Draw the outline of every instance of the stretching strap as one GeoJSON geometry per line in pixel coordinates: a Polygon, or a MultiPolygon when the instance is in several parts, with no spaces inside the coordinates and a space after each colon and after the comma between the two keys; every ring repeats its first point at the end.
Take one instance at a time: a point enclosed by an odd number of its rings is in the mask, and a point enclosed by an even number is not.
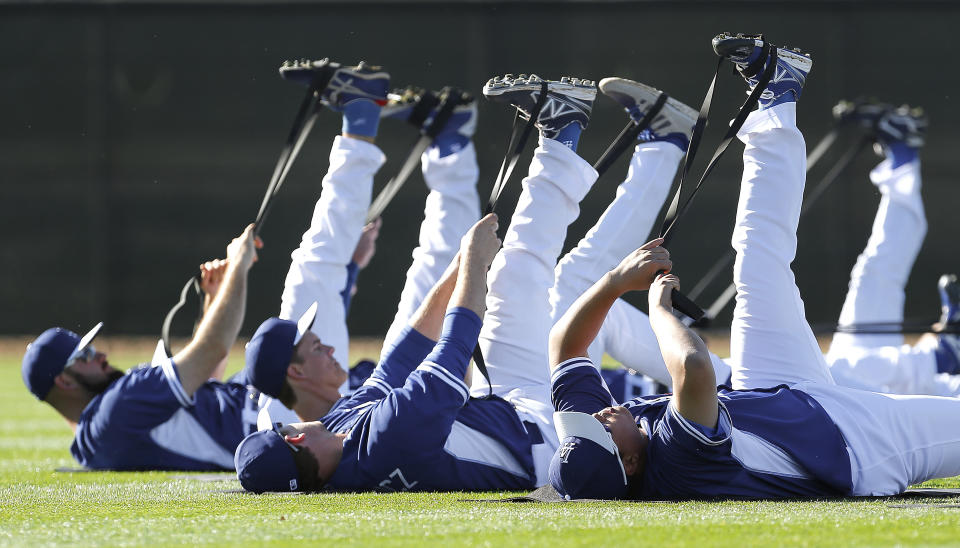
{"type": "Polygon", "coordinates": [[[444,87],[439,97],[429,92],[422,93],[407,121],[420,129],[420,135],[397,175],[388,182],[373,201],[368,211],[366,222],[371,222],[380,216],[418,165],[423,154],[446,125],[457,106],[471,102],[473,98],[467,93],[452,87],[444,87]],[[424,125],[431,112],[439,104],[437,113],[428,125],[424,125]]]}
{"type": "MultiPolygon", "coordinates": [[[[314,124],[318,113],[317,106],[320,100],[320,92],[324,90],[340,65],[324,59],[317,72],[303,99],[274,170],[255,220],[254,235],[259,234],[273,201],[314,124]]],[[[176,315],[185,304],[191,287],[201,302],[203,293],[200,287],[200,274],[195,274],[186,283],[180,293],[180,300],[169,310],[162,324],[161,337],[163,348],[169,358],[173,355],[170,343],[170,329],[176,315]]],[[[202,316],[202,302],[198,307],[198,321],[202,316]]]]}
{"type": "MultiPolygon", "coordinates": [[[[679,185],[661,226],[660,237],[664,238],[664,245],[668,244],[671,238],[671,232],[680,218],[686,211],[695,196],[743,125],[748,115],[756,106],[762,93],[773,75],[777,62],[777,49],[764,42],[765,52],[747,70],[754,74],[765,60],[769,60],[758,81],[735,117],[723,138],[693,189],[681,205],[681,198],[687,178],[700,143],[712,103],[717,81],[724,57],[719,58],[716,70],[701,107],[691,138],[689,147],[683,163],[679,185]]],[[[672,290],[673,307],[695,321],[703,317],[703,310],[680,292],[672,290]]]]}
{"type": "Polygon", "coordinates": [[[603,175],[610,167],[637,139],[642,131],[648,128],[654,119],[660,112],[669,97],[666,93],[661,92],[654,103],[647,111],[639,121],[630,120],[593,166],[598,173],[598,177],[603,175]]]}
{"type": "MultiPolygon", "coordinates": [[[[507,145],[507,150],[485,211],[485,215],[494,211],[505,184],[509,178],[539,117],[541,111],[546,101],[548,90],[548,82],[544,80],[541,84],[541,90],[537,101],[526,123],[521,130],[520,123],[521,115],[518,108],[516,112],[510,136],[507,145]]],[[[493,397],[492,385],[482,352],[478,343],[473,350],[472,357],[477,369],[487,382],[489,391],[483,399],[488,399],[493,397]]]]}

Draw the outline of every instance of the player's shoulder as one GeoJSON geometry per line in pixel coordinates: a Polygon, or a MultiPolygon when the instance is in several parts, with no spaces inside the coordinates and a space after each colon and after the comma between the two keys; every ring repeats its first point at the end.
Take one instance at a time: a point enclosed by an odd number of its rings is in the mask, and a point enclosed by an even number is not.
{"type": "Polygon", "coordinates": [[[655,395],[639,396],[623,402],[621,405],[626,408],[638,419],[642,417],[652,422],[662,419],[666,414],[670,403],[672,399],[672,394],[657,394],[655,395]]]}
{"type": "Polygon", "coordinates": [[[576,357],[564,361],[554,367],[551,373],[551,383],[556,384],[559,382],[565,382],[584,377],[593,377],[600,378],[599,370],[588,357],[576,357]]]}

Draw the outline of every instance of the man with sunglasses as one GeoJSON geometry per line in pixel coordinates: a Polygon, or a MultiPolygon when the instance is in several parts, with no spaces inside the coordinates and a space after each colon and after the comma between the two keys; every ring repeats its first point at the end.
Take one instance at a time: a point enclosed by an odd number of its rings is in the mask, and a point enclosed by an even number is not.
{"type": "Polygon", "coordinates": [[[255,429],[256,412],[246,384],[211,382],[210,377],[229,351],[239,332],[245,309],[248,271],[257,258],[256,248],[262,245],[250,226],[227,247],[226,265],[219,289],[190,343],[171,358],[162,361],[155,367],[138,368],[126,374],[110,365],[105,354],[96,350],[91,343],[102,327],[102,322],[82,337],[64,328],[49,328],[28,346],[22,362],[22,373],[25,384],[38,399],[51,405],[66,419],[76,434],[70,451],[81,465],[94,469],[136,470],[144,469],[216,470],[233,468],[233,450],[243,437],[255,429]]]}

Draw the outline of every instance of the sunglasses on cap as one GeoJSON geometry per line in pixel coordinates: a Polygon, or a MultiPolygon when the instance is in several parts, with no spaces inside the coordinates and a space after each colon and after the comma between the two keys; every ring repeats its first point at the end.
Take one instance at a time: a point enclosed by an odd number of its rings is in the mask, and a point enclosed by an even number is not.
{"type": "Polygon", "coordinates": [[[88,345],[76,354],[64,367],[68,367],[72,365],[78,361],[82,361],[86,362],[92,359],[96,355],[97,351],[92,344],[88,345]]]}

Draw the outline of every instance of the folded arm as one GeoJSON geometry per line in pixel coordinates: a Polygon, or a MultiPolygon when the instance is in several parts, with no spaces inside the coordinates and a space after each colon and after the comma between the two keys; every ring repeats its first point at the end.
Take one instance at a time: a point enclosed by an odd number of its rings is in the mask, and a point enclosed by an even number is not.
{"type": "Polygon", "coordinates": [[[678,412],[686,419],[710,428],[716,428],[719,410],[716,389],[716,381],[713,364],[708,350],[701,338],[677,319],[672,310],[671,291],[679,288],[679,281],[676,276],[668,274],[660,277],[651,284],[649,295],[649,310],[650,322],[658,341],[663,358],[673,382],[674,402],[678,412]]]}

